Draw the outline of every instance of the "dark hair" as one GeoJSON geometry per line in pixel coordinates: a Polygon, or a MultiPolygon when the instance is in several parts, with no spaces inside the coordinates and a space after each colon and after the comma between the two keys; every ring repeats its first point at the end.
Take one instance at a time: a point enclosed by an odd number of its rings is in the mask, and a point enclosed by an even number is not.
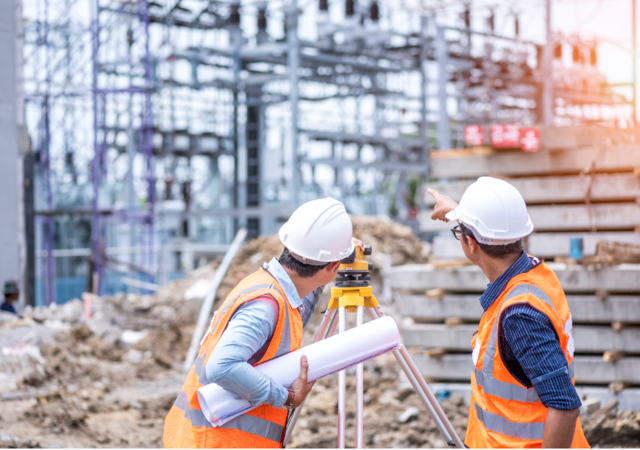
{"type": "Polygon", "coordinates": [[[490,245],[479,243],[473,234],[472,230],[460,223],[459,225],[463,236],[466,238],[470,238],[477,243],[482,251],[488,256],[494,258],[504,258],[510,255],[519,254],[523,251],[523,244],[522,239],[509,244],[499,245],[490,245]]]}
{"type": "Polygon", "coordinates": [[[286,247],[283,252],[279,259],[280,264],[285,267],[296,272],[297,275],[303,278],[309,278],[315,275],[323,269],[328,266],[329,263],[321,265],[312,265],[303,263],[294,258],[291,254],[286,247]]]}

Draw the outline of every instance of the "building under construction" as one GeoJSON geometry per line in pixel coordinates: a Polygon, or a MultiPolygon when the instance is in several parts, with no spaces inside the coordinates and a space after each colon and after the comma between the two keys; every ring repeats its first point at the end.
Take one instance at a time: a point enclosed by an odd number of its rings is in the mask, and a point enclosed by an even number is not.
{"type": "Polygon", "coordinates": [[[86,290],[101,293],[138,290],[173,279],[225,249],[240,225],[248,227],[250,237],[274,232],[297,204],[323,195],[341,199],[353,214],[389,214],[410,224],[416,217],[415,191],[429,174],[429,150],[463,147],[465,125],[520,124],[591,124],[627,126],[633,123],[633,99],[621,94],[620,86],[610,86],[597,68],[598,42],[557,35],[550,43],[522,40],[519,16],[499,17],[513,24],[509,36],[497,35],[495,13],[468,2],[454,20],[441,20],[436,6],[374,1],[298,2],[172,0],[167,2],[131,1],[28,0],[23,4],[24,120],[32,144],[24,166],[35,182],[25,191],[27,222],[36,219],[26,238],[29,301],[41,304],[64,302],[86,290]]]}

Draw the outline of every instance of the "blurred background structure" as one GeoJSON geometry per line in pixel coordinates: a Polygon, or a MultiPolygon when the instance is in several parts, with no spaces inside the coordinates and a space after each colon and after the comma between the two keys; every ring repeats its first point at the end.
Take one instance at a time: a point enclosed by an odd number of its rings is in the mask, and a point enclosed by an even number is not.
{"type": "Polygon", "coordinates": [[[23,0],[18,49],[23,59],[24,95],[21,116],[31,138],[24,160],[24,173],[34,181],[24,190],[26,235],[24,249],[28,303],[64,302],[87,291],[105,294],[121,291],[141,292],[180,276],[226,249],[239,226],[248,226],[250,237],[273,233],[298,203],[322,196],[339,198],[353,214],[389,215],[418,230],[416,192],[430,174],[429,150],[464,147],[464,126],[502,123],[576,125],[633,126],[635,115],[635,74],[622,83],[610,84],[598,65],[602,42],[575,34],[560,34],[551,30],[551,1],[534,4],[548,25],[540,37],[524,29],[526,7],[508,3],[350,0],[339,1],[69,0],[23,0]]]}

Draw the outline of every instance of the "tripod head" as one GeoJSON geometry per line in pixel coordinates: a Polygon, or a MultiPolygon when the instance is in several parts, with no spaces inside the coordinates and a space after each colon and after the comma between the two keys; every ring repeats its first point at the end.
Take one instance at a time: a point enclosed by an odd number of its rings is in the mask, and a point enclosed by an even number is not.
{"type": "Polygon", "coordinates": [[[336,287],[340,288],[357,287],[365,287],[370,286],[370,282],[371,278],[369,274],[374,267],[372,263],[366,261],[366,256],[372,255],[372,246],[366,246],[363,252],[357,245],[351,255],[341,261],[336,279],[336,287]]]}

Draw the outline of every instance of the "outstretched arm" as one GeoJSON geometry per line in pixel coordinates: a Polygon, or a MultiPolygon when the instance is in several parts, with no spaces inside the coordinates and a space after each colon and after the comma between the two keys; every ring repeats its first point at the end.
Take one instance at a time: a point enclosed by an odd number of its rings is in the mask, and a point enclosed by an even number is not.
{"type": "Polygon", "coordinates": [[[449,220],[444,216],[448,213],[454,210],[458,205],[457,203],[447,196],[443,195],[432,189],[427,189],[427,192],[435,198],[436,204],[433,212],[431,216],[431,220],[441,220],[445,222],[449,222],[449,220]]]}

